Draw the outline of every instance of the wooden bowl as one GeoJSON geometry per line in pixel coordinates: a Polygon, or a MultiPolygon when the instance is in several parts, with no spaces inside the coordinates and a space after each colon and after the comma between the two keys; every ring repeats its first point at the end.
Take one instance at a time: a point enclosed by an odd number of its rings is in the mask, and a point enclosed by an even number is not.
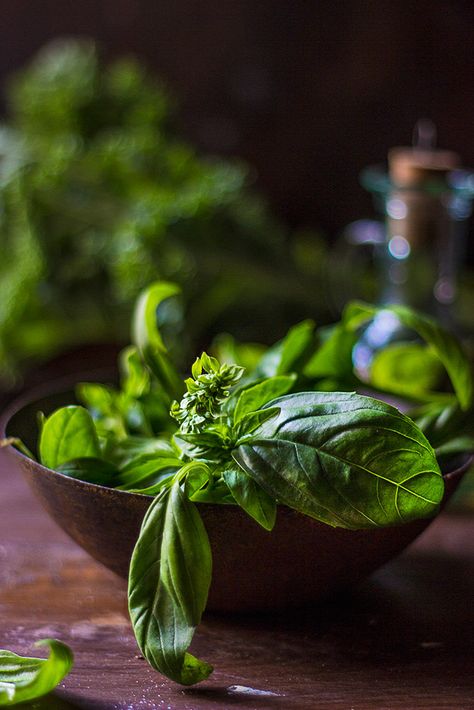
{"type": "MultiPolygon", "coordinates": [[[[236,506],[199,504],[199,509],[209,536],[213,558],[212,580],[207,609],[216,611],[243,612],[273,611],[300,607],[316,602],[342,588],[353,585],[398,554],[428,526],[431,520],[421,520],[395,527],[354,531],[330,527],[283,506],[279,507],[274,531],[268,533],[236,506]]],[[[95,559],[122,577],[127,578],[130,558],[144,515],[152,500],[149,496],[134,494],[76,480],[42,466],[9,446],[11,464],[21,471],[43,506],[62,529],[95,559]]],[[[71,392],[46,396],[44,391],[13,403],[2,417],[1,426],[2,437],[8,424],[7,434],[19,436],[31,447],[36,437],[36,412],[40,410],[46,413],[74,400],[71,392]]],[[[472,462],[472,457],[464,456],[444,475],[446,490],[445,503],[472,462]]]]}

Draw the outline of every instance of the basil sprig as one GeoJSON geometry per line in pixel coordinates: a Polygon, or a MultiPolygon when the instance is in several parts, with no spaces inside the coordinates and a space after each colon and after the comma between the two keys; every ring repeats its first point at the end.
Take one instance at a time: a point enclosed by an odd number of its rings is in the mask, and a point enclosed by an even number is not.
{"type": "Polygon", "coordinates": [[[47,659],[39,658],[23,657],[6,650],[0,650],[0,707],[7,707],[22,703],[29,703],[42,697],[50,692],[61,682],[71,669],[73,664],[73,653],[67,645],[57,640],[51,639],[44,639],[36,643],[37,646],[48,646],[50,653],[47,659]]]}

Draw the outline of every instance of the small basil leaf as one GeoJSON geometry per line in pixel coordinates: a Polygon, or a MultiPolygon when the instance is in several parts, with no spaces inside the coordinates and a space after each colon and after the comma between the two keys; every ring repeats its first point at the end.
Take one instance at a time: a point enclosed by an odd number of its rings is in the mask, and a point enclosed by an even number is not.
{"type": "Polygon", "coordinates": [[[202,681],[210,675],[212,667],[192,656],[187,651],[206,604],[211,576],[211,555],[208,537],[200,517],[193,503],[187,500],[178,481],[172,487],[163,491],[151,505],[144,519],[139,538],[132,556],[129,578],[129,610],[136,638],[142,653],[152,666],[176,682],[187,685],[202,681]]]}
{"type": "Polygon", "coordinates": [[[167,439],[155,437],[130,436],[115,443],[112,453],[113,459],[120,467],[124,467],[135,459],[142,455],[154,455],[171,457],[177,455],[177,450],[167,439]]]}
{"type": "Polygon", "coordinates": [[[61,682],[71,669],[73,664],[73,654],[70,648],[59,641],[51,639],[44,639],[34,645],[39,646],[49,646],[50,653],[47,659],[39,658],[23,657],[7,650],[0,650],[0,707],[6,707],[22,703],[29,703],[49,693],[61,682]]]}
{"type": "Polygon", "coordinates": [[[473,384],[469,361],[459,341],[447,331],[439,326],[434,320],[428,317],[403,306],[396,305],[380,308],[362,303],[352,303],[346,308],[343,319],[346,327],[353,330],[358,328],[370,320],[378,313],[385,310],[394,313],[402,325],[415,331],[430,345],[433,352],[443,364],[449,376],[461,407],[464,411],[469,408],[473,398],[473,384]]]}
{"type": "Polygon", "coordinates": [[[185,493],[189,499],[193,499],[193,496],[205,486],[205,484],[209,483],[211,479],[211,472],[209,467],[205,463],[199,462],[191,462],[182,467],[185,472],[185,476],[184,480],[185,484],[185,493]]]}
{"type": "Polygon", "coordinates": [[[129,346],[122,351],[120,355],[120,364],[122,375],[121,380],[122,390],[128,397],[139,398],[149,391],[150,383],[150,376],[149,372],[144,365],[137,348],[133,346],[129,346]]]}
{"type": "Polygon", "coordinates": [[[356,529],[397,524],[436,514],[443,495],[444,484],[433,449],[413,421],[391,406],[374,399],[354,394],[337,393],[300,393],[286,396],[271,402],[281,410],[249,436],[243,438],[233,451],[234,460],[275,499],[299,511],[331,525],[356,529]]]}
{"type": "Polygon", "coordinates": [[[256,410],[247,414],[241,418],[235,429],[236,437],[240,438],[245,435],[249,434],[262,424],[265,421],[273,416],[278,412],[278,408],[272,408],[274,407],[256,410]]]}
{"type": "Polygon", "coordinates": [[[119,472],[115,465],[107,461],[96,458],[78,458],[66,462],[56,467],[56,470],[64,475],[94,484],[105,486],[113,486],[117,484],[119,472]]]}
{"type": "Polygon", "coordinates": [[[159,306],[169,298],[179,295],[181,290],[176,284],[162,281],[152,284],[140,295],[135,308],[132,327],[133,340],[145,362],[158,380],[167,396],[170,404],[175,400],[180,400],[184,390],[183,382],[172,362],[159,330],[157,322],[157,311],[159,306]]]}
{"type": "Polygon", "coordinates": [[[353,380],[353,373],[352,350],[357,341],[358,336],[337,323],[337,325],[318,329],[318,335],[321,339],[321,343],[314,354],[304,367],[304,375],[311,379],[327,378],[336,379],[340,381],[353,380]]]}
{"type": "Polygon", "coordinates": [[[76,393],[77,399],[87,407],[91,414],[95,422],[97,431],[99,435],[105,438],[111,435],[115,437],[122,438],[126,435],[126,425],[124,417],[119,404],[121,394],[112,387],[97,383],[89,383],[85,382],[76,386],[76,393]]]}
{"type": "MultiPolygon", "coordinates": [[[[450,446],[450,442],[457,441],[456,449],[462,439],[466,442],[474,439],[474,410],[462,411],[458,405],[448,407],[437,403],[432,403],[407,413],[413,419],[428,439],[437,452],[450,446]]],[[[463,450],[467,453],[470,449],[470,445],[463,450]]]]}
{"type": "Polygon", "coordinates": [[[119,474],[120,488],[124,490],[147,488],[152,485],[159,483],[171,473],[175,473],[183,464],[174,455],[170,455],[167,451],[162,451],[149,454],[143,454],[133,459],[125,466],[121,469],[119,474]]]}
{"type": "Polygon", "coordinates": [[[176,469],[171,472],[163,473],[160,477],[156,476],[156,482],[144,487],[133,487],[121,486],[117,488],[120,490],[126,490],[126,492],[155,497],[166,488],[171,486],[175,479],[176,469]]]}
{"type": "Polygon", "coordinates": [[[223,477],[232,494],[237,504],[244,510],[258,523],[264,528],[269,531],[273,529],[276,518],[276,502],[268,493],[247,474],[243,470],[235,468],[227,470],[223,473],[223,477]]]}
{"type": "Polygon", "coordinates": [[[257,365],[254,372],[255,378],[266,377],[272,377],[278,375],[282,375],[294,372],[298,373],[314,349],[314,323],[309,320],[302,322],[291,328],[283,339],[267,350],[257,365]]]}
{"type": "Polygon", "coordinates": [[[286,394],[292,387],[296,379],[296,374],[284,375],[271,377],[243,390],[239,396],[234,411],[234,423],[238,423],[244,416],[259,409],[264,405],[279,396],[286,394]]]}
{"type": "Polygon", "coordinates": [[[474,436],[466,436],[455,437],[447,441],[436,448],[436,453],[438,457],[447,457],[474,452],[474,436]]]}
{"type": "Polygon", "coordinates": [[[253,343],[240,343],[231,335],[227,333],[222,333],[217,335],[212,344],[212,350],[219,362],[238,365],[242,367],[247,371],[252,371],[261,359],[266,349],[264,345],[253,343]]]}
{"type": "Polygon", "coordinates": [[[440,381],[443,371],[442,363],[430,347],[419,343],[393,343],[375,354],[370,367],[370,376],[371,384],[380,390],[419,399],[429,395],[436,387],[440,381]]]}
{"type": "Polygon", "coordinates": [[[53,469],[69,461],[80,458],[100,458],[101,454],[97,433],[91,416],[87,410],[80,406],[68,406],[57,410],[47,418],[44,422],[39,443],[39,449],[41,464],[53,469]]]}

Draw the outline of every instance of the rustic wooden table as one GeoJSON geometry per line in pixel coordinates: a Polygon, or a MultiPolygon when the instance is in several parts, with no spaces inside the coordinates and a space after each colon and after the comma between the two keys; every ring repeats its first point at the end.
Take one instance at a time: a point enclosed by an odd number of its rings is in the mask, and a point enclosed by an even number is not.
{"type": "Polygon", "coordinates": [[[199,709],[208,708],[331,708],[347,710],[424,708],[428,710],[474,708],[474,519],[443,514],[406,554],[380,571],[349,597],[336,599],[296,617],[245,618],[206,616],[196,635],[194,649],[198,655],[214,663],[216,670],[209,681],[193,689],[183,689],[152,671],[138,653],[127,619],[124,583],[92,560],[64,535],[42,511],[17,472],[9,466],[4,452],[0,452],[0,647],[29,654],[36,639],[54,636],[72,645],[76,659],[74,669],[55,693],[29,707],[45,710],[87,708],[93,710],[199,709]]]}

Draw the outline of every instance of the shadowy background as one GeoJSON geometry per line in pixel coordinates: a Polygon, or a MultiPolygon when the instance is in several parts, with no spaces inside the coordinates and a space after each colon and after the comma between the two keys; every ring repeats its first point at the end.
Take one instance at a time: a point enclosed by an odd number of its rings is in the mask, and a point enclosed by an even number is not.
{"type": "Polygon", "coordinates": [[[468,0],[401,2],[395,0],[323,2],[310,0],[120,0],[0,0],[0,81],[29,60],[46,41],[61,35],[81,35],[98,38],[108,58],[132,52],[166,80],[179,102],[183,133],[204,151],[241,156],[256,167],[259,185],[267,194],[275,211],[292,225],[317,226],[332,236],[349,221],[372,212],[370,198],[358,185],[357,174],[364,165],[383,160],[390,145],[410,143],[414,122],[421,116],[428,116],[438,125],[439,145],[459,151],[466,165],[474,165],[474,134],[471,123],[474,112],[474,54],[472,48],[474,4],[468,0]]]}

